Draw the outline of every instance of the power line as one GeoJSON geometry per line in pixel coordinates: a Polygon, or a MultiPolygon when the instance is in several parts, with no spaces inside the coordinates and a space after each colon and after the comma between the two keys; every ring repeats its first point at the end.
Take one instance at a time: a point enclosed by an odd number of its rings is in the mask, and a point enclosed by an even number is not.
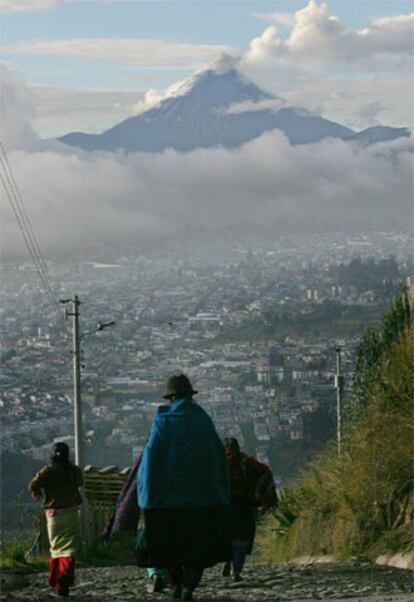
{"type": "Polygon", "coordinates": [[[48,283],[32,243],[30,236],[24,223],[20,208],[13,195],[13,191],[9,187],[9,181],[5,178],[4,174],[0,172],[0,175],[2,182],[16,218],[17,223],[21,231],[28,250],[37,272],[41,280],[42,285],[54,308],[55,301],[51,294],[48,283]]]}
{"type": "Polygon", "coordinates": [[[31,244],[27,234],[26,230],[22,221],[20,213],[14,199],[11,191],[9,188],[9,183],[5,178],[4,174],[0,172],[0,177],[14,213],[18,224],[32,260],[39,275],[42,281],[43,286],[46,287],[46,282],[45,282],[43,273],[39,266],[31,244]]]}
{"type": "Polygon", "coordinates": [[[43,275],[47,288],[53,297],[53,292],[50,283],[46,263],[41,253],[39,245],[24,205],[23,199],[18,186],[8,159],[6,151],[0,140],[0,161],[9,184],[12,193],[16,202],[17,207],[20,213],[21,219],[24,226],[33,251],[43,275]]]}
{"type": "MultiPolygon", "coordinates": [[[[63,318],[58,301],[54,294],[48,272],[46,263],[43,257],[35,234],[28,215],[24,205],[23,199],[19,189],[7,156],[6,150],[0,140],[0,164],[4,173],[0,172],[0,176],[2,183],[16,219],[17,223],[37,272],[41,280],[43,287],[54,310],[60,318],[63,318]]],[[[63,320],[65,334],[67,329],[66,324],[63,320]]]]}

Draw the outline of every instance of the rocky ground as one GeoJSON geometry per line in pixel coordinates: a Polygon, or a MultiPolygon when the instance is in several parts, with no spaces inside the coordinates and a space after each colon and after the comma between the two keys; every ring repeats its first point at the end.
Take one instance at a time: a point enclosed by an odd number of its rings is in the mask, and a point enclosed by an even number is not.
{"type": "MultiPolygon", "coordinates": [[[[245,569],[243,582],[235,583],[231,578],[222,578],[218,567],[206,571],[201,585],[196,592],[195,599],[201,602],[223,602],[227,601],[254,602],[290,602],[304,600],[330,600],[376,602],[406,602],[414,600],[414,572],[364,563],[349,562],[342,564],[325,564],[284,567],[252,566],[245,569]]],[[[169,593],[155,594],[150,592],[149,582],[145,572],[134,567],[89,568],[77,570],[77,584],[71,591],[70,597],[73,601],[98,602],[157,601],[162,602],[169,599],[169,593]]],[[[20,575],[13,578],[2,575],[2,588],[0,600],[22,602],[30,600],[45,602],[57,597],[47,584],[47,575],[43,573],[29,575],[20,575]]]]}

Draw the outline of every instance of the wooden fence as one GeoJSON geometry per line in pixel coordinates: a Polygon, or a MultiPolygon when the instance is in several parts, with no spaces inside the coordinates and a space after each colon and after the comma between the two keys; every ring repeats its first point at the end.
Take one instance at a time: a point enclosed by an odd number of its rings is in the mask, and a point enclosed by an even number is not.
{"type": "Polygon", "coordinates": [[[116,466],[110,466],[100,469],[88,465],[84,470],[84,493],[87,503],[87,540],[89,544],[94,544],[99,541],[104,528],[114,511],[118,496],[127,478],[130,469],[129,467],[122,469],[116,466]]]}

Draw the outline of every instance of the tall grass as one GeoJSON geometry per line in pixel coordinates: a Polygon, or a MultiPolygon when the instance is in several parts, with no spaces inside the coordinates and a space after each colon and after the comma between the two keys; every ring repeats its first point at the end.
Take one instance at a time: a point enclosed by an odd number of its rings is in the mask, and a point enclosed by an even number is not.
{"type": "MultiPolygon", "coordinates": [[[[115,541],[108,545],[98,541],[84,548],[77,557],[77,561],[79,566],[87,567],[92,566],[107,566],[133,564],[136,562],[134,550],[135,548],[135,538],[134,534],[125,534],[115,539],[115,541]]],[[[28,537],[22,536],[7,537],[2,541],[0,549],[0,570],[22,571],[47,570],[49,563],[49,554],[45,552],[41,554],[29,555],[28,553],[33,544],[34,537],[28,537]]]]}
{"type": "Polygon", "coordinates": [[[42,569],[46,569],[48,565],[48,556],[45,554],[34,557],[27,554],[33,543],[33,538],[27,537],[7,537],[2,541],[0,551],[0,570],[27,571],[42,569]]]}
{"type": "Polygon", "coordinates": [[[259,546],[266,561],[285,561],[303,555],[332,554],[339,558],[355,555],[373,555],[384,552],[403,551],[412,548],[414,539],[413,523],[414,509],[414,344],[414,332],[412,327],[381,362],[382,377],[363,415],[346,436],[342,456],[338,457],[335,449],[327,449],[321,457],[302,473],[282,506],[280,515],[276,512],[266,520],[259,533],[259,546]],[[293,520],[285,521],[289,513],[293,520]]]}

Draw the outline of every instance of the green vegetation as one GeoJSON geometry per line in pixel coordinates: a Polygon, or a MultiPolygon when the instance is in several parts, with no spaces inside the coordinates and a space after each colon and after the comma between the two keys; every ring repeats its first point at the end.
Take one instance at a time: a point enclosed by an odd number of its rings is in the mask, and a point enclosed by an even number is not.
{"type": "MultiPolygon", "coordinates": [[[[18,536],[6,538],[2,543],[0,551],[0,569],[8,571],[29,572],[41,570],[47,570],[49,565],[49,556],[46,552],[39,555],[28,555],[29,550],[33,547],[35,535],[31,536],[18,536]]],[[[126,534],[118,537],[108,545],[101,542],[96,542],[83,551],[82,555],[77,560],[78,565],[86,567],[91,566],[109,566],[129,564],[135,564],[134,546],[135,540],[134,534],[126,534]]]]}
{"type": "MultiPolygon", "coordinates": [[[[34,522],[38,527],[38,511],[28,506],[25,502],[28,493],[24,490],[20,490],[15,496],[10,504],[7,512],[3,512],[1,526],[2,536],[0,548],[0,566],[1,570],[10,570],[22,572],[46,568],[48,564],[48,559],[47,555],[33,556],[27,554],[33,546],[36,537],[35,530],[31,533],[34,522]],[[13,535],[8,535],[8,533],[13,533],[13,535]]],[[[16,456],[9,453],[9,458],[14,461],[16,456]]]]}
{"type": "Polygon", "coordinates": [[[378,336],[369,331],[362,343],[365,347],[368,341],[372,342],[371,350],[380,341],[380,352],[372,354],[370,361],[358,365],[356,386],[361,394],[358,417],[348,423],[342,453],[339,458],[335,448],[327,449],[320,458],[303,472],[292,489],[282,495],[281,506],[263,523],[259,533],[259,544],[262,556],[267,562],[286,561],[298,556],[333,554],[339,559],[362,555],[373,557],[381,553],[411,550],[413,545],[414,491],[413,459],[414,455],[414,328],[409,323],[406,300],[400,297],[384,317],[381,332],[378,336]]]}
{"type": "Polygon", "coordinates": [[[403,291],[395,300],[393,304],[383,315],[379,333],[372,323],[364,331],[356,356],[356,373],[350,403],[346,415],[347,421],[356,422],[363,414],[372,397],[376,394],[383,385],[383,365],[394,344],[401,340],[411,323],[411,310],[408,291],[403,291]]]}
{"type": "Polygon", "coordinates": [[[319,305],[309,305],[303,313],[298,313],[297,309],[281,308],[277,306],[267,312],[265,316],[257,317],[247,317],[241,325],[230,330],[212,341],[211,345],[239,342],[266,340],[273,338],[283,340],[287,336],[313,339],[317,337],[327,337],[358,336],[366,323],[371,319],[376,322],[380,320],[384,307],[382,303],[374,306],[356,305],[349,307],[336,302],[327,301],[319,305]]]}
{"type": "Polygon", "coordinates": [[[27,537],[16,536],[14,537],[9,537],[2,541],[0,552],[0,566],[1,570],[24,571],[30,572],[34,570],[46,570],[48,566],[49,558],[46,554],[37,557],[32,556],[28,557],[27,553],[33,545],[33,538],[27,537]]]}
{"type": "Polygon", "coordinates": [[[377,261],[372,257],[364,260],[360,257],[353,258],[349,263],[331,267],[330,272],[339,285],[346,285],[355,286],[359,292],[371,290],[375,291],[376,295],[382,298],[389,298],[389,295],[395,294],[396,288],[404,275],[400,269],[395,258],[392,255],[386,258],[377,261]]]}

